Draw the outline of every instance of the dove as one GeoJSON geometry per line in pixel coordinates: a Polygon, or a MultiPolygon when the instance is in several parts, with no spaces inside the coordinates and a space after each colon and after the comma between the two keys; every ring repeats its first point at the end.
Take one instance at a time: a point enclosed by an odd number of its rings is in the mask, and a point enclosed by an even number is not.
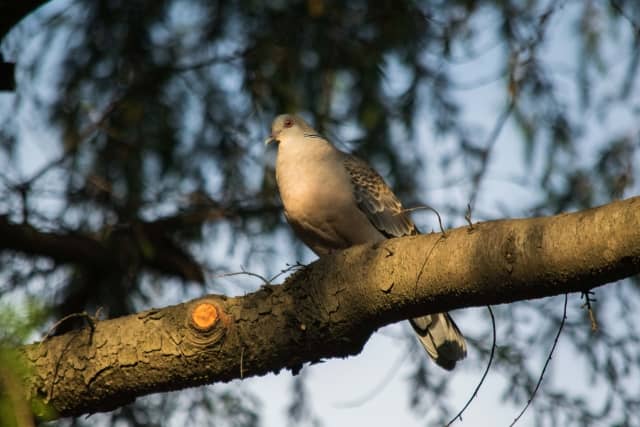
{"type": "MultiPolygon", "coordinates": [[[[295,233],[316,255],[321,256],[356,245],[379,242],[385,239],[420,234],[418,229],[403,208],[401,203],[381,176],[363,160],[338,149],[309,125],[303,118],[292,114],[284,114],[276,117],[272,124],[271,133],[266,144],[277,144],[276,179],[286,218],[295,233]]],[[[453,369],[458,361],[466,357],[466,345],[464,337],[448,313],[437,313],[414,318],[409,320],[427,354],[440,366],[447,370],[453,369]]]]}

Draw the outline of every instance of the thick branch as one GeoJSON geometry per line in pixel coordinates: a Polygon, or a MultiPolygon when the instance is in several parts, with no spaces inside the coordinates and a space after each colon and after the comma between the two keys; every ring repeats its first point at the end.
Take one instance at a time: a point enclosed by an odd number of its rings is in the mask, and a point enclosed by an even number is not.
{"type": "Polygon", "coordinates": [[[124,230],[118,230],[107,233],[103,240],[86,234],[67,232],[63,233],[42,231],[29,224],[20,224],[9,221],[6,216],[0,216],[0,250],[11,250],[34,256],[43,256],[53,259],[56,263],[82,265],[98,271],[126,270],[125,263],[140,260],[144,266],[167,275],[200,282],[204,282],[204,277],[200,265],[186,252],[176,245],[168,235],[170,230],[164,230],[165,234],[160,233],[158,228],[151,223],[141,222],[124,230]],[[130,257],[116,256],[126,251],[117,248],[127,249],[130,257]],[[151,224],[148,230],[146,224],[151,224]]]}
{"type": "Polygon", "coordinates": [[[83,265],[98,270],[128,269],[121,263],[139,261],[147,268],[166,275],[179,277],[183,279],[204,283],[204,274],[200,265],[190,254],[179,246],[173,237],[178,232],[184,233],[199,229],[203,224],[223,219],[229,220],[268,215],[281,211],[281,207],[276,205],[236,206],[225,207],[212,203],[205,206],[199,206],[168,216],[149,221],[139,221],[129,224],[122,224],[90,234],[75,232],[51,232],[39,230],[28,223],[16,223],[9,221],[7,216],[0,215],[0,251],[9,250],[21,252],[28,255],[49,257],[58,263],[83,265]],[[135,256],[123,257],[116,254],[136,252],[135,256]]]}
{"type": "Polygon", "coordinates": [[[0,251],[10,249],[30,255],[46,256],[59,263],[70,263],[90,265],[98,269],[113,268],[113,264],[107,266],[108,261],[114,258],[108,248],[94,239],[80,234],[58,233],[41,231],[28,224],[19,224],[10,222],[6,216],[0,215],[0,251]]]}
{"type": "Polygon", "coordinates": [[[26,380],[31,399],[44,399],[63,416],[113,409],[141,395],[262,374],[286,368],[296,371],[305,362],[357,354],[373,331],[384,325],[418,315],[458,308],[510,302],[590,289],[640,272],[640,196],[586,211],[543,218],[495,221],[452,230],[445,235],[433,234],[394,239],[372,246],[360,246],[322,259],[290,277],[283,286],[267,286],[252,294],[235,298],[213,295],[179,305],[96,323],[95,327],[69,333],[23,348],[23,353],[33,368],[32,376],[26,380]]]}

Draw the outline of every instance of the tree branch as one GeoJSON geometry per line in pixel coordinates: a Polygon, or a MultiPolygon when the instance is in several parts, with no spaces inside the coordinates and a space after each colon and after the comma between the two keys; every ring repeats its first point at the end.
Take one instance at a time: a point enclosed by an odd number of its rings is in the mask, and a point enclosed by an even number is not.
{"type": "Polygon", "coordinates": [[[328,256],[295,273],[282,286],[266,286],[251,294],[234,298],[212,295],[178,305],[95,323],[93,331],[88,327],[23,347],[21,351],[32,370],[25,382],[30,400],[47,403],[63,416],[111,410],[143,395],[290,369],[297,373],[303,363],[357,354],[374,331],[384,325],[420,315],[458,308],[490,305],[587,290],[640,272],[640,196],[585,211],[548,217],[485,222],[452,230],[444,237],[440,234],[412,236],[354,248],[328,256]]]}
{"type": "Polygon", "coordinates": [[[103,269],[114,268],[114,264],[109,262],[115,259],[107,247],[96,240],[80,234],[47,232],[39,230],[29,224],[19,224],[10,222],[7,216],[0,215],[0,250],[14,250],[30,255],[43,256],[48,257],[59,263],[72,263],[89,265],[99,270],[103,269]]]}
{"type": "Polygon", "coordinates": [[[209,204],[191,207],[175,214],[148,221],[138,220],[134,222],[107,227],[92,233],[54,232],[42,231],[27,223],[15,223],[10,221],[6,215],[0,214],[0,253],[4,250],[14,250],[28,255],[48,257],[59,263],[83,265],[98,270],[109,270],[126,267],[123,262],[140,261],[146,268],[166,275],[203,283],[205,282],[204,273],[200,264],[185,250],[178,245],[173,237],[176,233],[199,229],[203,224],[224,219],[230,220],[264,215],[282,211],[281,206],[268,204],[248,206],[223,206],[211,201],[209,204]],[[114,253],[121,253],[120,249],[125,250],[136,257],[114,257],[114,253]]]}
{"type": "Polygon", "coordinates": [[[42,256],[50,258],[58,263],[82,265],[97,271],[110,271],[127,268],[126,263],[134,263],[138,261],[147,268],[167,275],[204,283],[204,274],[200,265],[185,251],[175,244],[167,234],[151,233],[147,231],[160,231],[150,223],[143,222],[111,231],[104,230],[105,238],[100,238],[88,234],[67,232],[63,233],[42,231],[27,223],[13,223],[5,216],[0,215],[0,251],[11,250],[34,256],[42,256]],[[127,256],[114,256],[114,251],[127,256]],[[145,228],[150,224],[150,229],[145,228]]]}

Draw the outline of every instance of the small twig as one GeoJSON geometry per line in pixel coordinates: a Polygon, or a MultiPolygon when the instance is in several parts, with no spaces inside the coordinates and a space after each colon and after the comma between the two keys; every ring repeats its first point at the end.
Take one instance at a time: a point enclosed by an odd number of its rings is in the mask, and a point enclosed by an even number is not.
{"type": "Polygon", "coordinates": [[[245,270],[241,266],[241,271],[235,272],[231,272],[216,274],[212,276],[212,279],[216,279],[221,278],[237,276],[243,275],[253,277],[260,279],[263,283],[263,285],[270,285],[279,277],[288,272],[306,267],[306,265],[297,262],[292,265],[287,264],[287,268],[284,269],[270,278],[267,278],[257,273],[250,272],[245,270]]]}
{"type": "Polygon", "coordinates": [[[407,213],[420,210],[425,210],[423,209],[429,210],[435,213],[437,217],[439,224],[440,230],[444,238],[448,236],[444,228],[441,217],[437,210],[432,207],[426,205],[424,206],[419,206],[402,210],[402,211],[394,215],[397,215],[401,213],[407,213]]]}
{"type": "Polygon", "coordinates": [[[467,222],[469,226],[469,231],[473,231],[474,228],[473,225],[471,217],[472,212],[470,204],[467,204],[467,211],[464,217],[467,222]]]}
{"type": "Polygon", "coordinates": [[[101,308],[96,311],[96,316],[92,316],[85,311],[85,312],[72,313],[64,317],[56,322],[48,331],[42,339],[41,344],[52,336],[56,329],[63,323],[71,319],[80,317],[86,320],[90,328],[92,333],[95,331],[96,321],[97,316],[101,308]]]}
{"type": "MultiPolygon", "coordinates": [[[[46,404],[53,398],[54,388],[57,382],[58,374],[61,365],[65,354],[71,345],[72,342],[80,336],[79,334],[74,334],[65,344],[55,364],[54,373],[53,371],[53,376],[50,380],[50,386],[48,389],[45,401],[46,404]]],[[[44,342],[44,340],[40,343],[44,342]]]]}
{"type": "Polygon", "coordinates": [[[216,278],[229,277],[241,275],[245,275],[258,278],[259,279],[263,281],[265,285],[267,285],[271,284],[271,281],[263,276],[259,274],[247,271],[246,272],[243,268],[242,271],[238,272],[232,272],[220,274],[213,277],[216,278]]]}
{"type": "Polygon", "coordinates": [[[297,263],[290,265],[287,264],[287,268],[284,269],[279,272],[269,279],[269,283],[270,281],[271,283],[279,277],[291,271],[302,269],[306,267],[306,265],[301,263],[298,261],[295,262],[297,263]]]}
{"type": "Polygon", "coordinates": [[[477,396],[478,392],[486,377],[492,364],[493,359],[496,346],[496,329],[495,318],[491,308],[491,306],[487,306],[491,318],[493,338],[491,350],[489,360],[484,372],[479,382],[471,396],[462,409],[447,423],[445,427],[447,427],[454,423],[458,419],[462,422],[462,415],[463,413],[477,396]]]}
{"type": "Polygon", "coordinates": [[[417,296],[417,290],[420,279],[423,273],[429,258],[435,249],[436,245],[442,241],[446,238],[446,237],[445,233],[439,237],[431,248],[423,261],[415,282],[414,287],[414,291],[417,296]]]}
{"type": "MultiPolygon", "coordinates": [[[[91,332],[89,335],[89,342],[91,342],[96,326],[96,319],[101,310],[100,306],[96,312],[95,318],[87,313],[88,312],[74,313],[70,314],[57,321],[49,330],[40,343],[41,346],[55,331],[62,323],[73,318],[81,317],[85,319],[89,325],[91,332]]],[[[53,374],[53,378],[51,380],[51,384],[47,392],[46,402],[50,401],[53,396],[54,387],[57,381],[56,380],[65,353],[69,348],[75,339],[81,336],[80,334],[74,334],[65,344],[60,356],[56,362],[53,374]]]]}
{"type": "Polygon", "coordinates": [[[510,425],[509,427],[513,427],[518,421],[522,416],[528,408],[530,404],[533,400],[541,384],[546,370],[549,364],[557,344],[564,325],[565,324],[567,309],[568,294],[565,294],[564,306],[562,319],[552,347],[545,363],[541,372],[537,383],[530,397],[525,406],[519,414],[510,425]]]}
{"type": "Polygon", "coordinates": [[[594,312],[592,308],[592,303],[597,301],[591,297],[594,295],[594,291],[586,291],[581,293],[581,298],[585,298],[585,302],[582,306],[582,308],[586,308],[588,312],[589,320],[590,318],[591,328],[592,332],[597,332],[599,328],[595,316],[594,312]]]}
{"type": "Polygon", "coordinates": [[[240,379],[242,379],[244,378],[243,371],[243,363],[244,347],[241,347],[240,364],[240,379]]]}

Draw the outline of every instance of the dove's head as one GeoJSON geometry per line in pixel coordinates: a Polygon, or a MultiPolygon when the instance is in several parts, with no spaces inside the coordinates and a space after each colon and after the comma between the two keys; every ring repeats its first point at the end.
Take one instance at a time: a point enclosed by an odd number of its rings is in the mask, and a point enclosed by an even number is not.
{"type": "Polygon", "coordinates": [[[306,136],[311,135],[315,135],[318,133],[305,121],[299,116],[291,114],[284,114],[276,117],[272,124],[271,130],[271,134],[264,143],[269,144],[273,142],[280,143],[295,140],[301,140],[306,136]]]}

